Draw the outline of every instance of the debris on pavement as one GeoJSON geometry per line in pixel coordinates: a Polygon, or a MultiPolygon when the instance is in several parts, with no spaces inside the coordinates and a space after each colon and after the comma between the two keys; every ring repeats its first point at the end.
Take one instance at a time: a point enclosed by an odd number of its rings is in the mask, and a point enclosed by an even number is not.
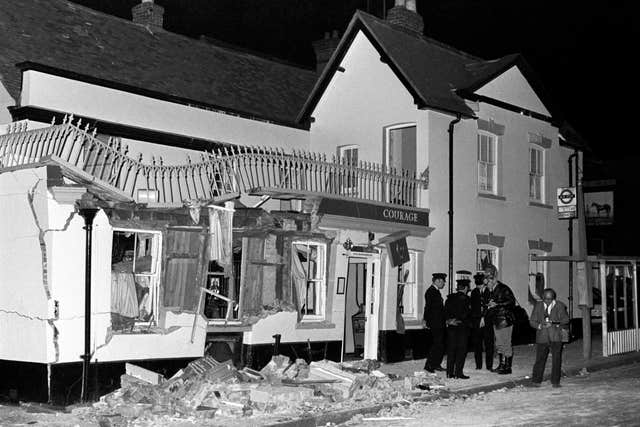
{"type": "Polygon", "coordinates": [[[76,411],[78,416],[128,420],[137,422],[164,423],[168,418],[197,420],[201,423],[208,419],[218,419],[250,417],[253,421],[260,417],[296,417],[384,402],[407,401],[418,394],[431,393],[442,384],[442,378],[417,371],[413,376],[395,381],[379,370],[380,362],[368,360],[345,363],[339,363],[327,360],[315,361],[309,364],[303,359],[292,360],[285,355],[275,355],[260,372],[247,368],[237,369],[231,361],[220,362],[209,356],[195,360],[168,379],[159,374],[129,363],[126,372],[121,377],[121,388],[103,396],[93,406],[76,411]]]}

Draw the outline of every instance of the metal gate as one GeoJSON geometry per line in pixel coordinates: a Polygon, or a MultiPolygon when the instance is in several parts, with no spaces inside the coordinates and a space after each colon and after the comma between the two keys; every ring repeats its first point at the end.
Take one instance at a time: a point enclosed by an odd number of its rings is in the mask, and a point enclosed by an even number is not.
{"type": "Polygon", "coordinates": [[[640,327],[638,319],[639,312],[637,268],[637,261],[607,261],[601,260],[593,265],[599,285],[602,319],[603,356],[606,356],[640,350],[640,327]]]}

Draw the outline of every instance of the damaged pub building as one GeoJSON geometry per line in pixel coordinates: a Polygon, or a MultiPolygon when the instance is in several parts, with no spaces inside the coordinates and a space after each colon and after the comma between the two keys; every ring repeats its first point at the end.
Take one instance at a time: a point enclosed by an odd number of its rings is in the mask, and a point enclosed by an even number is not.
{"type": "Polygon", "coordinates": [[[455,268],[475,271],[491,261],[527,311],[531,309],[532,277],[543,277],[567,301],[566,267],[531,259],[532,255],[566,254],[569,236],[554,210],[555,188],[565,184],[570,160],[581,162],[581,147],[562,137],[554,108],[528,63],[518,54],[487,61],[422,36],[423,22],[413,2],[398,1],[385,20],[357,11],[342,34],[330,33],[315,44],[318,70],[306,69],[203,39],[197,40],[163,30],[163,8],[149,0],[135,6],[129,21],[61,0],[10,0],[0,12],[0,194],[3,208],[0,212],[0,363],[3,385],[40,400],[59,401],[79,394],[83,365],[91,370],[89,388],[96,393],[115,388],[127,361],[170,375],[203,354],[259,370],[275,352],[307,360],[361,358],[390,362],[424,357],[423,296],[433,272],[447,271],[450,161],[454,161],[456,225],[453,235],[455,268]]]}

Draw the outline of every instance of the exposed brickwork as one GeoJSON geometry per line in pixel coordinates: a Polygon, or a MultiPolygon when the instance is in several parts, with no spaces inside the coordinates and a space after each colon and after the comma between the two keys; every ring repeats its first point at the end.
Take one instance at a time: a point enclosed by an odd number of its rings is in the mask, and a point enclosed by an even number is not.
{"type": "Polygon", "coordinates": [[[422,35],[424,28],[424,22],[422,17],[417,13],[402,6],[395,6],[388,11],[387,22],[388,22],[397,28],[407,32],[422,35]]]}
{"type": "Polygon", "coordinates": [[[163,22],[164,8],[156,4],[152,1],[146,1],[138,4],[132,8],[132,19],[134,23],[153,27],[162,28],[163,22]]]}

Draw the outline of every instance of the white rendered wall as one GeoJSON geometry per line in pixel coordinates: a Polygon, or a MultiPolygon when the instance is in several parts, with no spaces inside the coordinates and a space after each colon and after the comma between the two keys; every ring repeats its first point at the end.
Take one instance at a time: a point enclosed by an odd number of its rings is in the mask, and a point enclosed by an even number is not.
{"type": "Polygon", "coordinates": [[[525,78],[517,67],[513,66],[502,74],[476,91],[475,93],[485,96],[527,109],[547,116],[552,116],[528,83],[525,78]]]}
{"type": "Polygon", "coordinates": [[[20,106],[32,106],[67,112],[115,123],[187,136],[220,141],[239,145],[272,146],[301,149],[309,149],[309,140],[307,131],[239,117],[146,97],[30,70],[23,73],[23,88],[20,106]]]}
{"type": "MultiPolygon", "coordinates": [[[[92,360],[102,362],[111,361],[197,357],[203,356],[206,327],[204,320],[199,318],[193,344],[190,340],[194,315],[186,313],[181,314],[167,313],[165,327],[167,333],[147,334],[110,334],[108,330],[110,324],[111,278],[111,246],[113,230],[104,212],[100,211],[95,218],[92,242],[92,294],[91,351],[95,353],[92,360]]],[[[80,361],[78,356],[84,352],[84,280],[85,232],[83,228],[84,220],[76,214],[66,232],[56,233],[53,238],[52,277],[54,299],[59,301],[60,319],[55,323],[59,330],[58,345],[59,357],[55,361],[60,363],[80,361]]],[[[49,201],[50,222],[58,222],[66,218],[72,210],[71,205],[62,205],[53,200],[49,201]]]]}
{"type": "MultiPolygon", "coordinates": [[[[491,118],[497,123],[505,126],[505,134],[499,138],[502,170],[501,174],[502,190],[499,194],[507,200],[497,200],[478,196],[477,171],[477,121],[465,119],[455,127],[454,152],[454,270],[462,269],[475,271],[476,234],[492,234],[505,237],[505,245],[500,251],[499,259],[500,279],[511,286],[519,303],[529,311],[531,307],[528,302],[529,240],[542,240],[553,243],[552,255],[568,255],[567,223],[558,219],[554,206],[556,187],[568,184],[567,158],[572,153],[558,144],[557,129],[545,122],[490,106],[481,103],[478,117],[487,120],[491,118]],[[529,151],[528,132],[537,133],[552,139],[552,148],[545,151],[546,207],[529,205],[529,151]]],[[[448,143],[447,127],[452,117],[430,111],[429,116],[431,126],[430,149],[432,160],[430,189],[431,225],[436,228],[428,240],[426,270],[425,278],[438,271],[446,272],[448,268],[448,143]]],[[[547,285],[554,287],[560,299],[566,302],[568,297],[567,266],[563,263],[549,263],[547,285]]]]}
{"type": "MultiPolygon", "coordinates": [[[[25,169],[0,174],[0,260],[0,338],[0,359],[45,363],[48,361],[47,348],[54,332],[47,322],[49,318],[48,301],[43,284],[43,275],[41,251],[38,237],[39,231],[35,223],[27,198],[28,192],[35,188],[34,206],[42,228],[54,227],[58,224],[50,224],[47,217],[47,205],[46,172],[45,168],[25,169]]],[[[45,242],[50,245],[52,233],[47,233],[45,242]]]]}
{"type": "Polygon", "coordinates": [[[336,72],[312,114],[315,119],[311,126],[311,142],[314,151],[322,151],[330,155],[336,154],[338,146],[355,144],[359,145],[359,159],[370,162],[383,163],[383,144],[385,127],[402,124],[415,124],[417,128],[417,169],[420,174],[428,164],[428,124],[426,114],[416,108],[410,95],[389,67],[380,61],[380,55],[362,32],[359,31],[340,65],[344,68],[345,72],[336,72]]]}

